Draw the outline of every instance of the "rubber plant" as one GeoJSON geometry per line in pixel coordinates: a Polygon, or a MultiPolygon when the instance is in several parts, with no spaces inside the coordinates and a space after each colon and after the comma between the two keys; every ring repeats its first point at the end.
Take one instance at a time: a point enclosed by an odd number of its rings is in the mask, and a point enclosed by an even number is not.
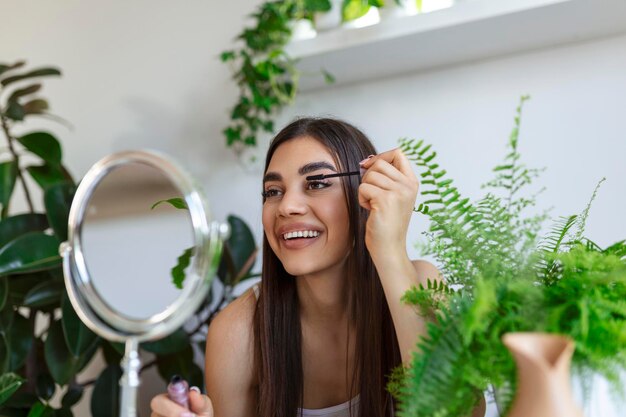
{"type": "MultiPolygon", "coordinates": [[[[100,339],[80,321],[68,301],[64,286],[58,247],[67,237],[67,219],[76,184],[62,162],[62,149],[59,141],[51,132],[35,130],[19,134],[14,133],[19,125],[23,132],[34,117],[57,118],[48,113],[48,101],[39,95],[44,77],[60,77],[61,70],[51,67],[28,69],[24,61],[0,65],[0,118],[6,147],[0,149],[0,416],[71,416],[73,408],[87,387],[93,387],[91,409],[93,417],[118,416],[120,363],[124,347],[100,339]],[[107,364],[97,378],[92,380],[81,380],[80,373],[99,351],[107,364]],[[17,188],[22,190],[27,207],[26,212],[13,214],[10,207],[17,188]],[[52,407],[52,397],[60,398],[60,406],[52,407]],[[42,199],[41,209],[37,209],[36,198],[42,199]]],[[[256,247],[250,228],[239,217],[229,216],[232,235],[226,243],[218,277],[225,286],[217,302],[210,294],[188,324],[161,341],[141,344],[141,350],[154,354],[154,359],[143,366],[142,371],[155,366],[165,383],[173,373],[181,374],[199,387],[203,386],[202,370],[194,361],[193,344],[203,350],[205,329],[219,309],[232,299],[234,285],[248,278],[256,256],[256,247]]]]}
{"type": "Polygon", "coordinates": [[[415,209],[428,217],[431,225],[426,235],[425,253],[435,256],[447,284],[428,284],[411,290],[404,295],[404,301],[414,306],[419,315],[431,315],[427,336],[422,339],[408,368],[399,368],[389,388],[399,400],[399,415],[424,417],[469,415],[485,391],[491,392],[501,415],[506,415],[515,393],[516,371],[513,359],[500,341],[504,333],[517,331],[558,333],[569,336],[576,344],[572,367],[581,375],[600,374],[607,378],[615,389],[624,392],[620,375],[626,368],[626,240],[602,248],[584,235],[586,221],[598,188],[593,193],[590,202],[582,212],[560,218],[543,238],[540,232],[548,213],[525,214],[536,202],[536,195],[526,189],[541,172],[523,165],[518,147],[522,103],[520,104],[504,161],[494,168],[494,179],[484,186],[489,189],[485,196],[473,202],[463,196],[436,161],[436,153],[424,141],[402,140],[401,147],[420,170],[427,200],[415,209]]]}

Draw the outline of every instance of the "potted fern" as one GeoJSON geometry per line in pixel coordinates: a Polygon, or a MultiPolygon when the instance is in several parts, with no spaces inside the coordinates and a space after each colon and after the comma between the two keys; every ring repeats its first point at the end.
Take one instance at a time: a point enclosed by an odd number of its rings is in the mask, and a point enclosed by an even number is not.
{"type": "MultiPolygon", "coordinates": [[[[539,233],[547,216],[546,212],[526,216],[527,209],[535,204],[535,195],[525,192],[541,170],[527,168],[521,161],[518,144],[522,106],[528,97],[522,97],[504,162],[494,168],[495,178],[484,186],[490,190],[483,198],[473,202],[463,196],[436,161],[436,154],[423,141],[403,140],[400,146],[420,170],[427,200],[415,210],[430,218],[431,226],[426,235],[425,253],[435,255],[447,284],[432,284],[413,289],[405,294],[404,301],[413,305],[419,314],[435,314],[428,328],[428,336],[422,339],[409,367],[399,369],[389,389],[398,397],[400,416],[448,416],[469,415],[486,390],[492,393],[501,416],[507,415],[514,397],[516,385],[516,369],[512,357],[500,340],[508,332],[544,332],[566,335],[575,342],[575,351],[572,366],[578,375],[600,374],[621,391],[620,374],[626,367],[626,246],[624,239],[603,249],[583,234],[591,203],[579,214],[564,217],[554,223],[547,236],[541,238],[539,233]]],[[[590,200],[595,199],[597,187],[590,200]]]]}

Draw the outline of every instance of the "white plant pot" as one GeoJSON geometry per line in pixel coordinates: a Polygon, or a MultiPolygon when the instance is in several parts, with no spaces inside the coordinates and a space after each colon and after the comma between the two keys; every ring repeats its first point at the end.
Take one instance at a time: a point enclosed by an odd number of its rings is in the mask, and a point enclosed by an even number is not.
{"type": "Polygon", "coordinates": [[[292,33],[291,37],[291,41],[296,41],[314,38],[317,36],[317,32],[314,27],[312,21],[307,19],[299,19],[301,20],[291,21],[289,24],[292,33]]]}
{"type": "Polygon", "coordinates": [[[327,31],[336,28],[340,26],[342,21],[342,8],[343,0],[331,0],[331,8],[328,12],[320,13],[315,13],[314,19],[315,21],[315,28],[319,31],[327,31]]]}
{"type": "Polygon", "coordinates": [[[386,0],[385,5],[379,9],[380,18],[382,21],[395,18],[414,15],[419,12],[416,0],[401,0],[399,5],[395,0],[386,0]]]}
{"type": "Polygon", "coordinates": [[[425,13],[434,11],[442,9],[448,8],[454,5],[455,0],[422,0],[421,8],[420,12],[425,13]]]}

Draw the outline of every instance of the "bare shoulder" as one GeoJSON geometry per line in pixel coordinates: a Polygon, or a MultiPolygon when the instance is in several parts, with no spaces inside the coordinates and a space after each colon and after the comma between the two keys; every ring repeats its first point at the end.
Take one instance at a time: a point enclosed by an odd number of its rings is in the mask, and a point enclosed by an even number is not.
{"type": "Polygon", "coordinates": [[[416,271],[420,282],[424,282],[428,279],[432,281],[438,282],[443,281],[443,277],[440,271],[431,263],[427,261],[423,260],[411,260],[412,264],[416,271]]]}
{"type": "Polygon", "coordinates": [[[207,336],[205,368],[206,387],[207,393],[213,404],[215,415],[245,417],[255,415],[256,405],[256,387],[254,363],[254,344],[253,319],[256,306],[256,299],[251,289],[230,304],[215,317],[210,326],[207,336]]]}

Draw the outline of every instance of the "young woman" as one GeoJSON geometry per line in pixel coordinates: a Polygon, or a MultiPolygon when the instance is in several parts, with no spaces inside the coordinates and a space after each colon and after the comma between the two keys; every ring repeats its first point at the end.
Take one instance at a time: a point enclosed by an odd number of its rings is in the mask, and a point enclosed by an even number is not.
{"type": "Polygon", "coordinates": [[[374,147],[360,130],[340,120],[303,118],[288,125],[273,140],[267,154],[263,184],[263,264],[261,283],[226,307],[213,321],[208,332],[206,354],[206,397],[195,390],[190,393],[191,413],[160,395],[152,400],[153,416],[189,417],[193,415],[210,417],[382,416],[393,416],[395,403],[385,388],[390,372],[402,363],[408,364],[419,337],[425,334],[425,321],[399,299],[409,288],[430,279],[440,279],[435,267],[424,261],[410,261],[406,251],[407,229],[418,190],[418,181],[406,157],[397,149],[376,155],[374,147]],[[315,175],[360,171],[364,174],[317,179],[306,178],[315,175]]]}

